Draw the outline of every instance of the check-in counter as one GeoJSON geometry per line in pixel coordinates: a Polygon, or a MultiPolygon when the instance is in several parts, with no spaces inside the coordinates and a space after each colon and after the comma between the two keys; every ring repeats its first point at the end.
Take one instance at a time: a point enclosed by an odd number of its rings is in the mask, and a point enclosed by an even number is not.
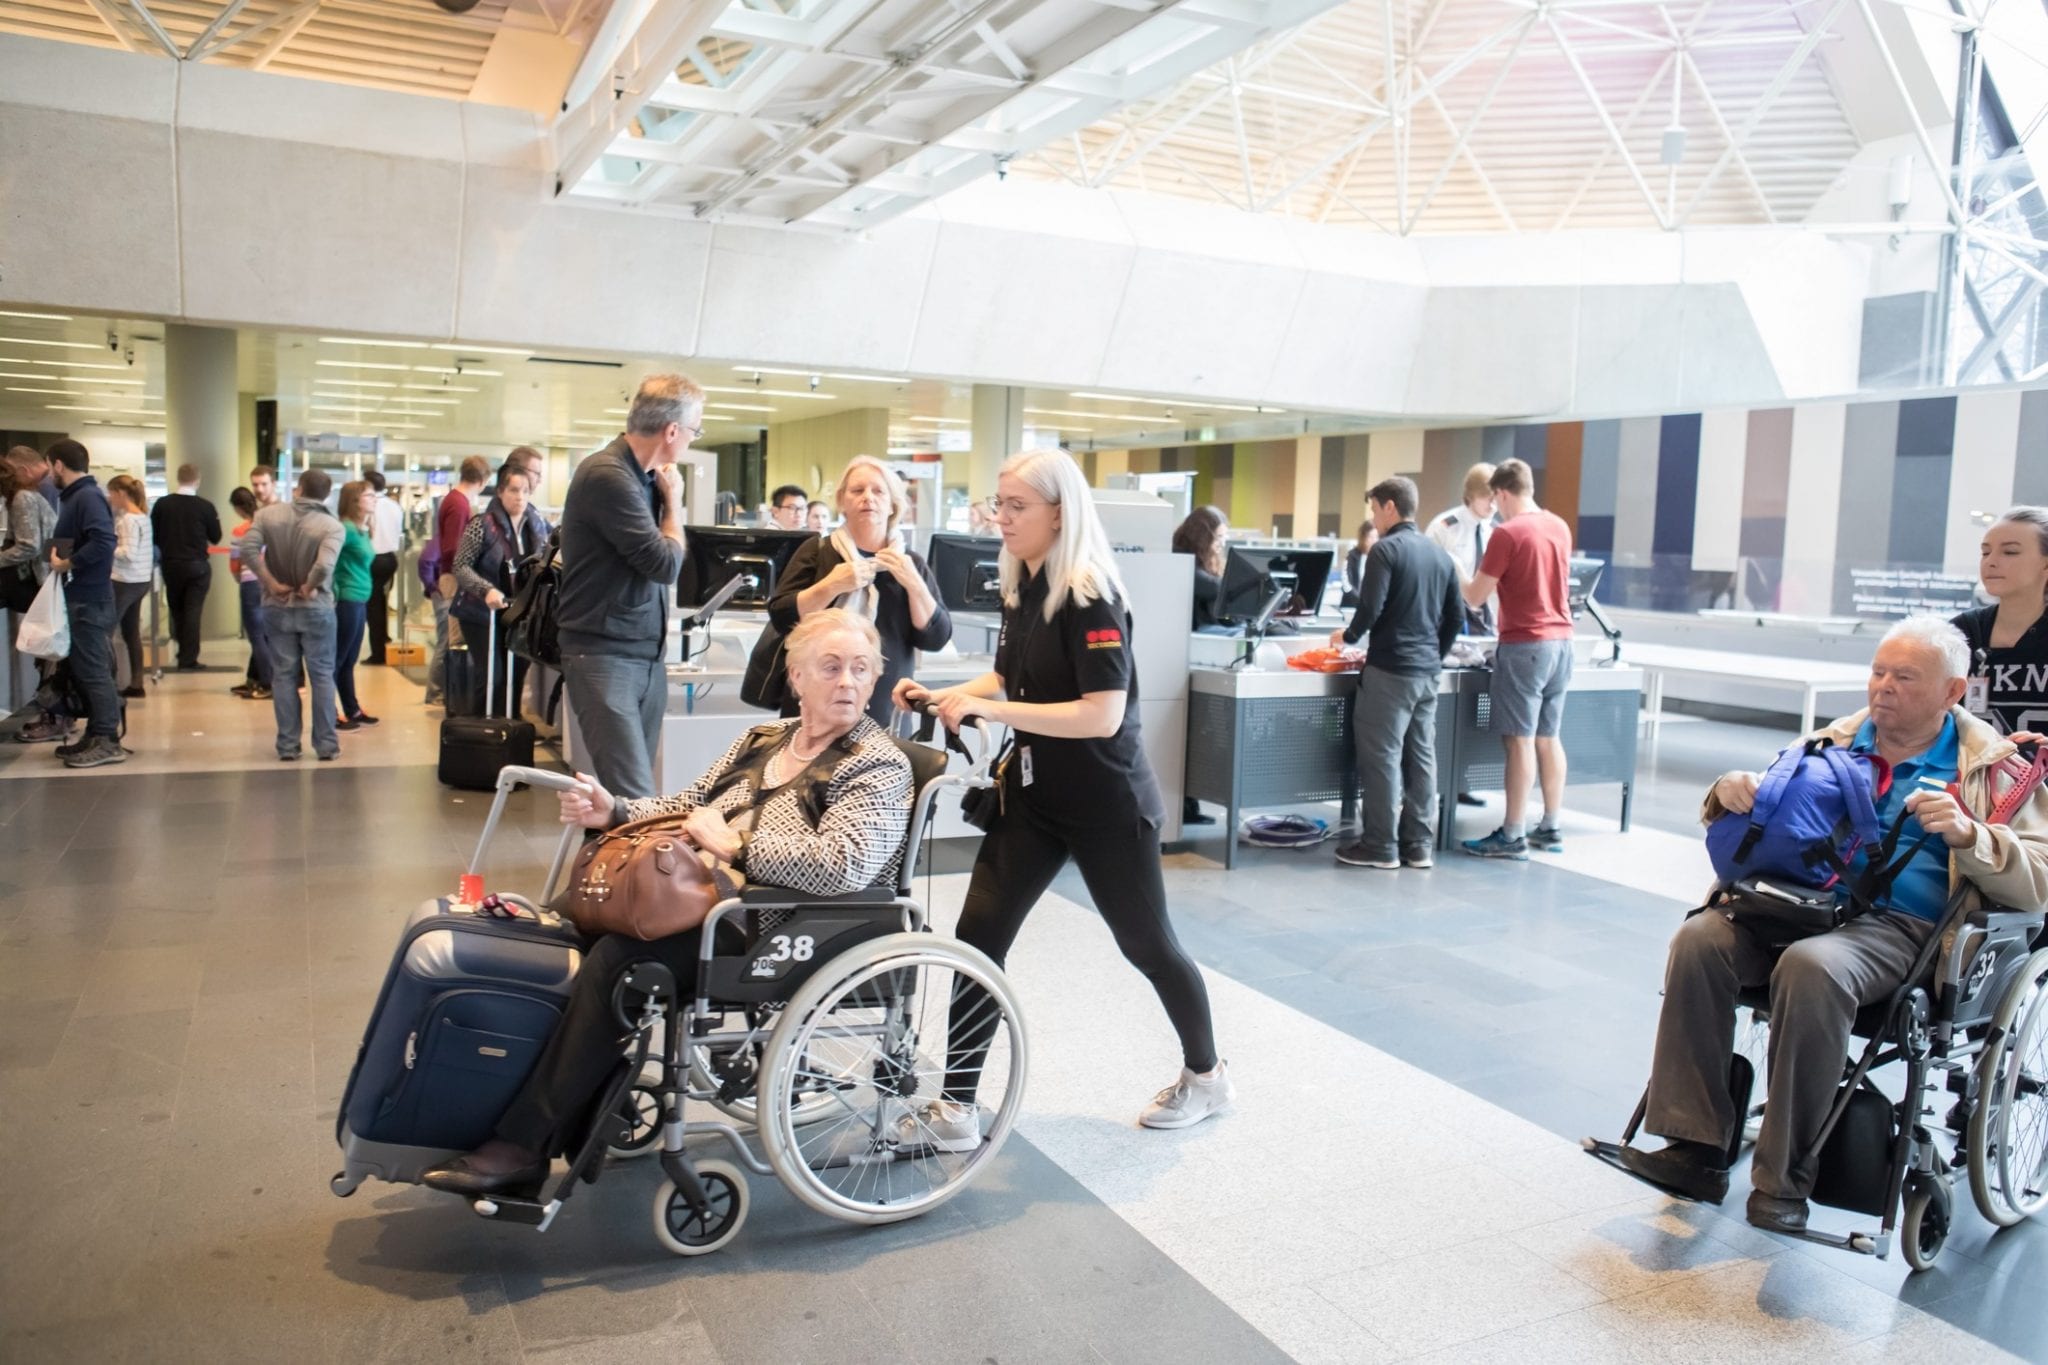
{"type": "MultiPolygon", "coordinates": [[[[1350,717],[1357,692],[1357,676],[1286,669],[1263,670],[1200,665],[1190,668],[1186,768],[1186,794],[1224,807],[1227,812],[1225,866],[1235,867],[1239,813],[1268,807],[1339,801],[1348,820],[1358,783],[1350,717]]],[[[1629,828],[1642,674],[1631,667],[1582,663],[1575,669],[1561,732],[1569,759],[1568,780],[1573,785],[1620,784],[1620,828],[1629,828]]],[[[1437,720],[1438,846],[1449,847],[1456,793],[1503,789],[1505,774],[1502,747],[1490,728],[1489,668],[1452,668],[1439,675],[1437,720]]]]}

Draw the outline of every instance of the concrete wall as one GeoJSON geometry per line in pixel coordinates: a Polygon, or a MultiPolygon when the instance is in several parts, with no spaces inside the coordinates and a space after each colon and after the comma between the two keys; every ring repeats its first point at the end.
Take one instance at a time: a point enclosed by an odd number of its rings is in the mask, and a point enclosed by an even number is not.
{"type": "Polygon", "coordinates": [[[1138,194],[991,180],[860,236],[827,235],[564,204],[550,198],[538,115],[0,35],[0,300],[165,319],[594,349],[654,356],[908,372],[968,381],[1197,394],[1295,409],[1466,420],[1702,409],[1852,392],[1868,263],[1864,248],[1793,229],[1406,240],[1138,194]]]}

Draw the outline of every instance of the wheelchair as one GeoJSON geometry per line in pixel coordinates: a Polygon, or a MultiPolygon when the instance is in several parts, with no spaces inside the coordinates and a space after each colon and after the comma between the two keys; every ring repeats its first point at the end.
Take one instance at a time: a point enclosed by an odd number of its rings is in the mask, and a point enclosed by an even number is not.
{"type": "MultiPolygon", "coordinates": [[[[1003,973],[980,951],[931,931],[925,907],[911,895],[914,866],[941,792],[990,785],[990,738],[980,725],[949,743],[967,759],[965,771],[949,774],[947,750],[896,739],[912,763],[914,792],[901,872],[895,885],[827,898],[760,886],[715,905],[703,925],[694,996],[684,996],[670,968],[652,960],[631,966],[614,988],[612,1007],[622,1031],[622,1057],[593,1108],[588,1131],[567,1153],[567,1172],[529,1198],[499,1193],[470,1200],[480,1217],[546,1229],[580,1183],[594,1183],[610,1159],[655,1155],[664,1177],[652,1200],[653,1235],[670,1252],[689,1257],[717,1251],[737,1237],[749,1210],[748,1174],[776,1177],[809,1209],[833,1219],[872,1226],[920,1216],[959,1194],[994,1160],[1011,1130],[1022,1102],[1029,1057],[1021,1015],[1003,973]],[[964,1153],[898,1139],[898,1123],[940,1095],[947,1069],[949,1016],[957,999],[970,1002],[960,1023],[976,1036],[982,1141],[964,1153]],[[698,1155],[690,1139],[714,1138],[732,1150],[734,1162],[698,1155]],[[689,1101],[711,1105],[719,1119],[687,1119],[689,1101]]],[[[575,779],[540,770],[507,768],[498,781],[564,791],[575,779]]],[[[576,831],[571,829],[557,850],[539,905],[556,890],[576,831]]],[[[545,914],[534,902],[507,896],[522,908],[545,914]]]]}
{"type": "MultiPolygon", "coordinates": [[[[1888,999],[1860,1010],[1851,1031],[1864,1046],[1845,1060],[1843,1079],[1815,1143],[1794,1165],[1815,1175],[1812,1202],[1881,1219],[1878,1230],[1832,1233],[1811,1229],[1793,1236],[1888,1260],[1895,1241],[1913,1272],[1933,1267],[1954,1225],[1956,1170],[1963,1169],[1979,1212],[1998,1228],[2012,1227],[2048,1207],[2048,940],[2041,913],[1994,906],[1965,909],[1966,897],[1956,896],[1901,987],[1888,999]],[[1904,1068],[1897,1100],[1878,1087],[1871,1074],[1894,1065],[1904,1068]]],[[[1728,1144],[1730,1166],[1760,1130],[1764,1104],[1750,1102],[1764,1076],[1770,1034],[1768,988],[1739,993],[1736,1049],[1730,1060],[1729,1086],[1742,1122],[1728,1144]]],[[[1647,1089],[1618,1143],[1587,1137],[1586,1151],[1624,1170],[1619,1155],[1643,1126],[1647,1089]]]]}

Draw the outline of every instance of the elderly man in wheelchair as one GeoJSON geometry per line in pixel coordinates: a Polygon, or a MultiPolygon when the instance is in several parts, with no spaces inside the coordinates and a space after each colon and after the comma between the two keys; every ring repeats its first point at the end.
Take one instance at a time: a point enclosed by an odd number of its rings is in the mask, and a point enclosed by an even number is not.
{"type": "MultiPolygon", "coordinates": [[[[1977,1203],[2001,1226],[2021,1220],[2048,1197],[2042,1086],[2048,1075],[2048,952],[2029,953],[2048,902],[2048,791],[2012,741],[1962,707],[1969,657],[1962,635],[1938,617],[1903,620],[1884,637],[1872,665],[1867,708],[1810,738],[1883,761],[1875,814],[1892,837],[1881,847],[1861,846],[1843,872],[1852,880],[1881,858],[1892,877],[1860,915],[1792,942],[1766,910],[1753,919],[1727,883],[1681,926],[1670,947],[1650,1082],[1621,1144],[1587,1141],[1589,1149],[1657,1187],[1718,1204],[1744,1139],[1753,1064],[1733,1047],[1738,1008],[1747,1004],[1768,1027],[1767,1090],[1754,1150],[1748,1221],[1761,1228],[1885,1255],[1902,1191],[1907,1204],[1906,1252],[1917,1269],[1938,1251],[1948,1223],[1948,1166],[1931,1132],[1967,1151],[1977,1203]],[[1882,1236],[1836,1237],[1808,1230],[1809,1199],[1885,1217],[1882,1236]],[[1894,1103],[1867,1080],[1873,1065],[1907,1062],[1906,1098],[1894,1103]],[[1640,1128],[1668,1139],[1657,1151],[1628,1146],[1640,1128]],[[1937,1106],[1930,1082],[1938,1074],[1958,1100],[1937,1106]],[[1854,1033],[1871,1039],[1860,1059],[1844,1060],[1854,1033]]],[[[1763,774],[1736,771],[1719,778],[1705,800],[1702,820],[1751,812],[1763,774]]]]}
{"type": "Polygon", "coordinates": [[[964,777],[942,777],[944,752],[897,741],[865,714],[883,660],[873,624],[837,608],[815,614],[788,635],[785,650],[799,717],[751,728],[697,781],[677,795],[621,802],[592,780],[516,769],[521,780],[557,787],[566,836],[549,889],[576,828],[601,831],[651,816],[684,817],[681,839],[744,873],[748,889],[715,905],[701,927],[651,941],[611,932],[588,944],[562,1020],[487,1143],[420,1172],[420,1183],[470,1198],[479,1214],[546,1226],[579,1177],[595,1179],[604,1158],[660,1149],[669,1179],[655,1199],[655,1234],[672,1251],[690,1256],[722,1247],[737,1231],[748,1203],[744,1175],[726,1162],[692,1159],[686,1138],[722,1137],[755,1173],[777,1175],[809,1207],[849,1222],[886,1222],[920,1213],[958,1192],[1003,1141],[1021,1097],[1024,1054],[1014,1002],[998,970],[975,950],[925,932],[925,910],[908,895],[915,843],[938,787],[977,780],[986,757],[964,777]],[[1001,1080],[979,1149],[942,1155],[903,1144],[901,1118],[942,1073],[949,998],[969,985],[979,987],[999,1047],[1001,1080]],[[682,1121],[686,1097],[755,1126],[764,1161],[729,1123],[682,1121]],[[539,1196],[557,1154],[571,1163],[551,1202],[539,1196]]]}

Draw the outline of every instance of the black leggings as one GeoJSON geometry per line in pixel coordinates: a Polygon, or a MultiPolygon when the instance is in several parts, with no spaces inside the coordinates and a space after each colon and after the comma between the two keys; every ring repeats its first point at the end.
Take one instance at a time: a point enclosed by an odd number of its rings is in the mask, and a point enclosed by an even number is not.
{"type": "MultiPolygon", "coordinates": [[[[1012,809],[982,841],[956,934],[1001,966],[1026,917],[1071,857],[1124,957],[1151,981],[1181,1042],[1186,1067],[1205,1073],[1217,1065],[1212,1021],[1204,979],[1173,933],[1166,901],[1158,830],[1079,839],[1047,831],[1012,809]]],[[[996,1020],[982,989],[963,983],[951,1003],[946,1098],[963,1103],[973,1099],[996,1020]]]]}

